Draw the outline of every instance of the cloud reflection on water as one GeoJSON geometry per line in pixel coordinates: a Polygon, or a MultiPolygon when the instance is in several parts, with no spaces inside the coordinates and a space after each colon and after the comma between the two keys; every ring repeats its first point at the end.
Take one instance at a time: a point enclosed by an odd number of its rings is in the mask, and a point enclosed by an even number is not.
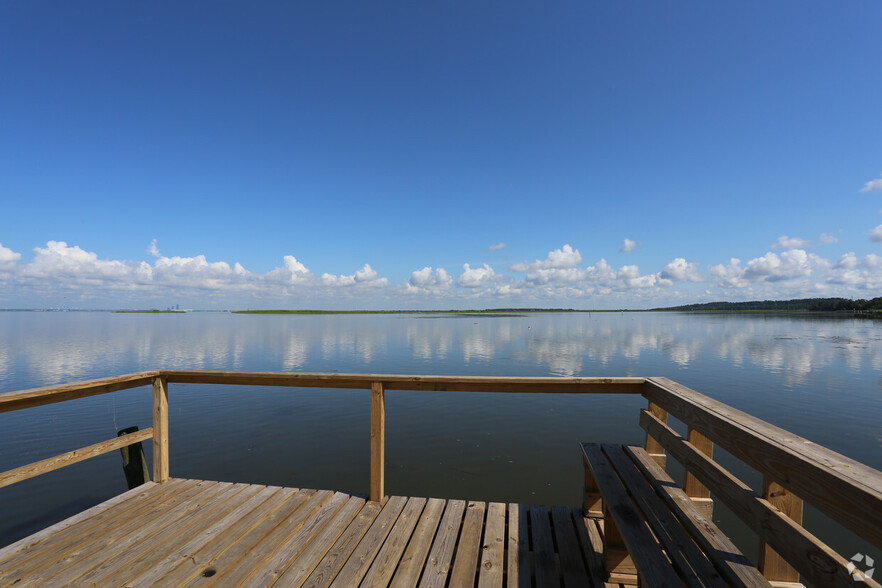
{"type": "Polygon", "coordinates": [[[151,315],[118,315],[99,313],[1,313],[3,338],[0,342],[0,376],[10,391],[13,379],[28,387],[153,368],[339,371],[410,371],[440,373],[457,373],[468,367],[469,373],[531,373],[535,375],[616,375],[651,362],[664,362],[683,368],[720,360],[734,367],[749,365],[780,376],[789,384],[801,382],[815,372],[835,366],[851,372],[882,369],[882,339],[870,321],[832,320],[798,320],[784,316],[770,318],[727,315],[625,314],[558,314],[503,317],[424,318],[398,315],[246,316],[225,314],[151,315]]]}

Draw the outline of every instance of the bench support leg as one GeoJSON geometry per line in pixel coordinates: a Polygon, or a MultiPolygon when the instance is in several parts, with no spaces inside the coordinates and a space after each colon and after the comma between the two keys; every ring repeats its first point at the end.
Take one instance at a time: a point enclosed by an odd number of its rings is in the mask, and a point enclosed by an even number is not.
{"type": "Polygon", "coordinates": [[[628,552],[618,528],[608,509],[604,507],[604,533],[603,538],[605,567],[609,575],[608,582],[613,583],[620,583],[633,584],[637,575],[637,570],[632,558],[628,552]]]}
{"type": "Polygon", "coordinates": [[[584,464],[584,478],[585,484],[584,489],[583,516],[593,518],[602,518],[604,514],[601,495],[593,475],[587,461],[583,460],[584,464]]]}

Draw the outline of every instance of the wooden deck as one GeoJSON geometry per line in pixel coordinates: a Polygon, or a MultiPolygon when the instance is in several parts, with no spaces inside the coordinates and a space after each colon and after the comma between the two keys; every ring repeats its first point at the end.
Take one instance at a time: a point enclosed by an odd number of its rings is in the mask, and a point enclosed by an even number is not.
{"type": "Polygon", "coordinates": [[[580,509],[393,496],[380,503],[338,492],[172,478],[163,484],[147,483],[0,550],[0,586],[92,585],[173,586],[191,585],[308,586],[602,586],[600,530],[591,519],[583,519],[580,509]]]}

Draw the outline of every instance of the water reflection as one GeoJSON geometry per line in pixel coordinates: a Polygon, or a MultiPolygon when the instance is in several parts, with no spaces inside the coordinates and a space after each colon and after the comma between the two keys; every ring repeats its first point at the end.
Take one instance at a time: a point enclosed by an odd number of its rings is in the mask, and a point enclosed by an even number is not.
{"type": "Polygon", "coordinates": [[[720,360],[733,367],[749,365],[780,377],[789,385],[804,382],[820,370],[832,368],[855,372],[882,369],[882,337],[871,321],[841,320],[799,320],[787,316],[769,317],[662,314],[560,314],[495,317],[382,316],[247,316],[215,313],[179,315],[119,315],[104,313],[0,313],[3,336],[0,342],[0,377],[6,390],[145,369],[245,369],[278,370],[459,372],[464,368],[480,373],[529,372],[562,376],[607,374],[619,375],[651,360],[682,368],[720,360]]]}

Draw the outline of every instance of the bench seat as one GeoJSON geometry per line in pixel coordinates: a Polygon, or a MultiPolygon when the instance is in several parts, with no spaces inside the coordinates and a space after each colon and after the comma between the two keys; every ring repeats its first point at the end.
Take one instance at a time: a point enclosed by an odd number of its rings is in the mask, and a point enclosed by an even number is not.
{"type": "Polygon", "coordinates": [[[581,447],[586,468],[586,517],[603,517],[604,549],[609,583],[637,583],[642,586],[771,586],[760,572],[674,482],[643,448],[608,444],[582,443],[581,447]]]}

